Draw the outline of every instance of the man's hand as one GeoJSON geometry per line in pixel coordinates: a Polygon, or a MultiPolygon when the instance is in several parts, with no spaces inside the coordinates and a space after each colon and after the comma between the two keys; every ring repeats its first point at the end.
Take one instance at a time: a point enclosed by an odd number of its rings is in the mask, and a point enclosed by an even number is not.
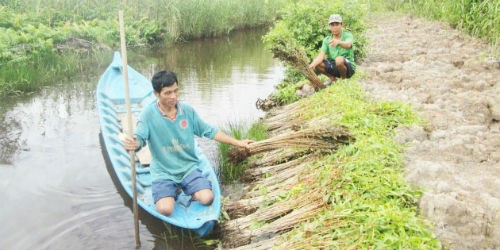
{"type": "Polygon", "coordinates": [[[133,151],[137,149],[140,145],[140,143],[135,136],[129,136],[124,134],[120,134],[120,136],[119,136],[122,141],[124,145],[124,148],[129,151],[133,151]]]}
{"type": "Polygon", "coordinates": [[[329,43],[330,46],[335,47],[341,42],[340,39],[332,39],[329,43]]]}
{"type": "Polygon", "coordinates": [[[254,143],[256,141],[246,139],[244,140],[240,140],[238,141],[238,145],[236,146],[242,147],[248,150],[250,149],[250,144],[254,143]]]}

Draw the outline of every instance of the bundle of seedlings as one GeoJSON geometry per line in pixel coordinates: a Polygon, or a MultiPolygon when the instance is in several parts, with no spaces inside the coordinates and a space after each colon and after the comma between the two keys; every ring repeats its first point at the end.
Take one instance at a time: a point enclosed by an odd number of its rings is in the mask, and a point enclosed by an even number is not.
{"type": "MultiPolygon", "coordinates": [[[[251,244],[241,246],[234,248],[229,249],[232,250],[260,250],[277,249],[275,248],[282,249],[295,249],[293,248],[282,248],[281,245],[277,245],[280,240],[281,235],[277,235],[270,238],[256,242],[252,242],[251,244]]],[[[307,248],[303,248],[301,249],[305,249],[307,248]]]]}
{"type": "Polygon", "coordinates": [[[249,149],[237,148],[233,148],[227,152],[229,161],[235,165],[241,162],[251,155],[254,154],[265,152],[281,148],[298,148],[320,150],[325,151],[337,149],[340,145],[348,144],[352,137],[347,128],[343,127],[331,127],[327,128],[310,128],[283,134],[264,140],[253,143],[249,145],[249,149]]]}
{"type": "Polygon", "coordinates": [[[276,190],[288,190],[293,187],[301,183],[307,183],[311,180],[310,176],[306,173],[313,171],[318,167],[313,165],[308,167],[309,162],[304,162],[294,167],[281,172],[275,175],[270,176],[261,180],[254,182],[250,185],[244,190],[248,190],[245,195],[245,197],[256,197],[262,195],[266,195],[266,193],[275,191],[276,190]],[[307,167],[307,172],[303,170],[307,167]]]}
{"type": "MultiPolygon", "coordinates": [[[[263,181],[251,185],[244,188],[248,190],[240,200],[226,203],[223,205],[226,211],[232,219],[238,218],[247,215],[256,211],[257,209],[268,206],[281,200],[289,195],[289,191],[298,185],[313,187],[317,181],[314,175],[315,167],[309,168],[305,171],[304,169],[299,173],[295,177],[280,181],[280,182],[265,186],[263,181]]],[[[340,166],[332,169],[328,174],[328,179],[336,179],[340,174],[341,168],[340,166]]],[[[315,191],[316,194],[321,194],[325,195],[323,191],[315,191]]]]}
{"type": "Polygon", "coordinates": [[[269,184],[265,187],[262,181],[261,181],[249,187],[247,192],[245,196],[253,198],[262,196],[271,197],[270,193],[274,193],[281,190],[286,190],[299,184],[299,178],[289,178],[281,182],[267,183],[269,184]],[[284,189],[285,186],[288,189],[284,189]]]}
{"type": "Polygon", "coordinates": [[[306,160],[310,160],[312,156],[310,155],[303,155],[301,157],[275,165],[268,166],[256,168],[249,168],[245,169],[243,177],[243,181],[247,181],[248,182],[252,181],[259,180],[265,175],[274,175],[282,171],[296,166],[306,161],[306,160]]]}
{"type": "Polygon", "coordinates": [[[277,149],[266,152],[253,159],[247,164],[246,169],[250,169],[254,168],[265,167],[278,164],[292,160],[303,156],[311,152],[309,149],[302,149],[300,150],[288,148],[282,149],[277,149]]]}
{"type": "Polygon", "coordinates": [[[282,127],[286,125],[295,125],[304,123],[304,121],[297,116],[303,108],[296,103],[293,103],[268,113],[264,122],[266,127],[268,131],[272,131],[282,127]]]}
{"type": "Polygon", "coordinates": [[[277,203],[264,209],[258,210],[254,213],[236,220],[230,221],[223,223],[221,228],[223,237],[224,247],[236,247],[251,243],[253,241],[257,241],[261,239],[265,239],[276,234],[288,231],[298,224],[315,216],[321,208],[325,206],[326,202],[319,196],[313,193],[308,195],[299,200],[292,199],[277,203]]]}
{"type": "Polygon", "coordinates": [[[285,180],[282,180],[280,184],[276,184],[265,187],[262,186],[262,178],[272,173],[276,173],[313,159],[310,154],[312,152],[308,149],[299,151],[290,149],[278,149],[265,153],[260,157],[252,159],[249,164],[250,168],[247,167],[246,173],[242,179],[249,181],[251,178],[253,182],[243,188],[245,191],[245,195],[239,201],[228,201],[224,203],[224,209],[231,218],[238,218],[253,212],[259,207],[264,204],[268,204],[274,200],[284,196],[288,189],[280,189],[280,185],[284,185],[284,187],[291,187],[297,185],[300,180],[307,179],[307,175],[297,174],[298,178],[289,178],[285,180]],[[260,187],[263,187],[266,191],[264,195],[260,187]],[[260,172],[262,176],[258,176],[257,172],[260,172]],[[255,176],[253,177],[247,177],[247,175],[255,176]],[[254,174],[251,170],[257,171],[254,174]],[[258,182],[254,181],[261,180],[258,182]]]}
{"type": "MultiPolygon", "coordinates": [[[[268,133],[268,134],[272,135],[276,135],[293,131],[298,131],[305,128],[317,126],[315,125],[320,124],[328,124],[327,119],[328,121],[329,117],[317,117],[313,119],[306,121],[302,121],[302,119],[297,116],[296,115],[296,119],[292,121],[288,122],[284,122],[281,126],[276,128],[268,133]]],[[[267,123],[264,124],[267,126],[267,123]]]]}
{"type": "Polygon", "coordinates": [[[266,113],[266,115],[267,119],[283,114],[287,114],[295,110],[299,110],[302,109],[301,105],[298,104],[300,103],[295,102],[284,106],[283,106],[277,109],[274,109],[266,113]]]}
{"type": "Polygon", "coordinates": [[[270,221],[283,216],[291,212],[295,207],[300,207],[297,200],[287,200],[282,202],[276,203],[263,209],[257,213],[253,213],[246,216],[231,220],[224,223],[224,228],[225,232],[238,232],[243,230],[247,230],[257,223],[262,223],[270,221]]]}
{"type": "Polygon", "coordinates": [[[302,129],[307,126],[305,122],[300,119],[296,118],[297,119],[289,119],[288,121],[280,123],[280,122],[271,123],[269,122],[265,122],[264,124],[268,130],[268,135],[272,136],[292,131],[298,131],[302,129]]]}
{"type": "Polygon", "coordinates": [[[294,38],[287,34],[282,33],[284,34],[271,37],[272,41],[269,48],[275,57],[288,64],[295,68],[309,80],[315,91],[319,91],[325,87],[317,75],[309,66],[309,59],[307,56],[304,48],[298,44],[294,38]]]}
{"type": "MultiPolygon", "coordinates": [[[[245,199],[241,199],[237,201],[229,202],[223,204],[224,206],[224,210],[230,218],[231,220],[234,219],[247,215],[256,211],[261,204],[270,199],[269,197],[265,196],[261,196],[257,197],[249,198],[245,199]]],[[[275,195],[277,196],[285,192],[281,192],[281,193],[275,195]]]]}
{"type": "MultiPolygon", "coordinates": [[[[224,204],[224,209],[232,220],[246,216],[247,216],[253,213],[258,213],[266,209],[270,206],[280,206],[273,204],[278,204],[285,199],[290,199],[290,191],[297,187],[305,186],[312,187],[317,181],[313,174],[316,170],[317,167],[309,168],[306,171],[304,167],[302,167],[300,172],[294,171],[294,176],[278,180],[272,177],[265,178],[267,179],[275,179],[272,181],[260,181],[256,183],[252,183],[253,188],[249,189],[249,186],[244,188],[249,190],[242,199],[224,204]]],[[[328,178],[335,179],[340,173],[340,168],[335,168],[335,171],[331,171],[328,178]]],[[[317,195],[322,197],[326,196],[323,192],[316,190],[313,195],[317,195]]]]}

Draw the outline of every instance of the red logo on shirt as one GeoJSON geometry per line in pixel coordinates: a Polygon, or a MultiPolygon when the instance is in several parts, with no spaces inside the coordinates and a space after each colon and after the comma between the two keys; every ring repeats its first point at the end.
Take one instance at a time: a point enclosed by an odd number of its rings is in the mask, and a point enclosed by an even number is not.
{"type": "Polygon", "coordinates": [[[184,129],[188,126],[188,122],[185,118],[184,120],[180,121],[180,126],[183,130],[184,129]]]}

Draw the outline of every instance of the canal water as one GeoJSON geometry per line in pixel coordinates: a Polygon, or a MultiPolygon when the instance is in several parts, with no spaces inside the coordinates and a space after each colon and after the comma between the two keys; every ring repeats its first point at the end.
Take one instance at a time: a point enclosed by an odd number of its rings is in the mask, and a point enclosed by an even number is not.
{"type": "MultiPolygon", "coordinates": [[[[113,56],[110,50],[104,58],[86,66],[86,73],[73,77],[69,80],[46,87],[39,92],[26,97],[1,98],[0,106],[0,249],[131,249],[135,247],[131,200],[124,193],[106,162],[106,152],[103,152],[95,103],[95,88],[98,80],[113,56]]],[[[201,40],[171,47],[153,49],[129,50],[128,61],[131,66],[149,77],[152,63],[156,69],[170,69],[177,72],[181,91],[181,100],[190,103],[204,120],[219,127],[232,123],[251,123],[264,114],[255,108],[255,101],[259,98],[265,98],[282,79],[284,68],[264,47],[261,40],[264,30],[247,30],[222,38],[201,40]]],[[[140,232],[143,249],[202,249],[201,241],[187,231],[168,227],[140,210],[140,232]]],[[[211,160],[216,161],[215,143],[204,141],[202,147],[207,149],[211,160]]]]}

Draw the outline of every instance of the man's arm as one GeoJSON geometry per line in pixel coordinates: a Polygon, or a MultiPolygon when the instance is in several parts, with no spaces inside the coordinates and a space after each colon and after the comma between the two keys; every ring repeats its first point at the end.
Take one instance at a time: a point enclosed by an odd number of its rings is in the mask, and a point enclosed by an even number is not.
{"type": "Polygon", "coordinates": [[[330,44],[330,46],[334,47],[338,45],[343,48],[346,49],[348,49],[352,47],[352,41],[348,40],[344,41],[341,41],[340,39],[332,39],[329,44],[330,44]]]}
{"type": "Polygon", "coordinates": [[[345,49],[348,49],[352,47],[352,42],[350,41],[339,41],[338,45],[345,49]]]}
{"type": "Polygon", "coordinates": [[[246,139],[244,140],[238,140],[232,137],[227,135],[219,130],[216,134],[214,138],[214,140],[215,140],[222,143],[229,144],[234,146],[243,147],[247,149],[249,149],[249,144],[253,143],[255,141],[246,139]]]}
{"type": "Polygon", "coordinates": [[[326,55],[325,52],[321,51],[317,57],[310,63],[309,68],[313,69],[318,65],[325,60],[326,55]]]}

